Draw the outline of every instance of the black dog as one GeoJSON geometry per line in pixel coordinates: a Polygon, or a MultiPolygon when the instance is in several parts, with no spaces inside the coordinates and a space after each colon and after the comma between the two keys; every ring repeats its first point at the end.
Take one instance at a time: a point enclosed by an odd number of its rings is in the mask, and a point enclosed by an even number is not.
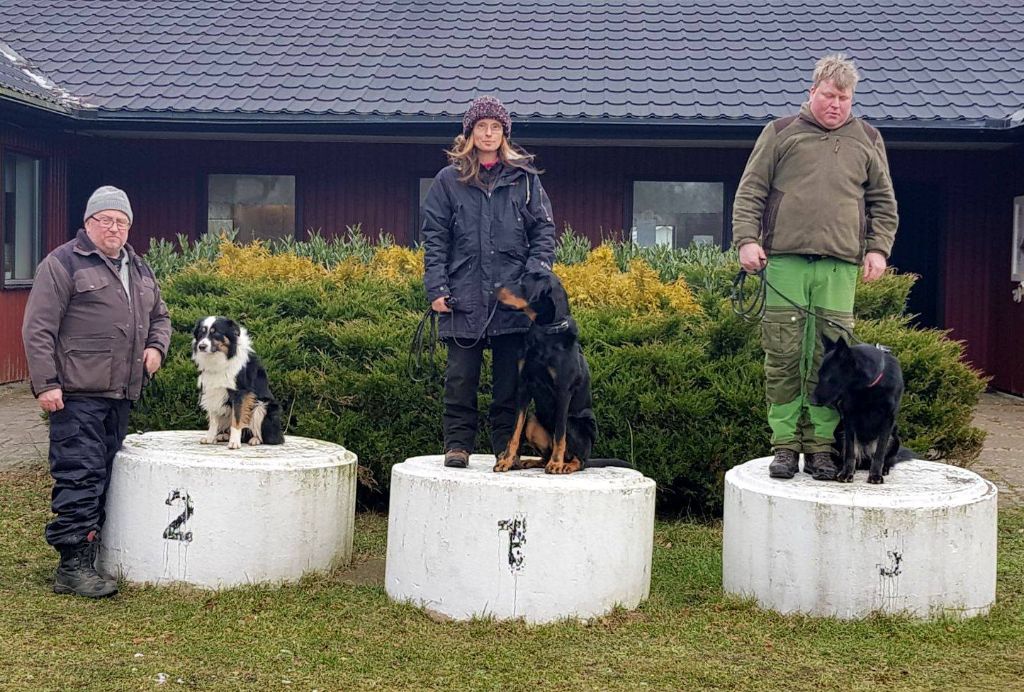
{"type": "Polygon", "coordinates": [[[199,371],[200,405],[207,413],[209,424],[208,432],[200,441],[205,444],[227,441],[229,449],[239,449],[245,436],[249,445],[269,444],[274,445],[284,443],[279,405],[271,393],[266,372],[252,349],[247,330],[228,318],[217,316],[199,318],[193,331],[192,357],[199,371]]]}
{"type": "Polygon", "coordinates": [[[523,311],[533,322],[526,337],[525,354],[519,362],[516,424],[507,448],[499,456],[493,471],[502,471],[543,466],[546,473],[567,474],[582,470],[586,467],[631,467],[626,461],[607,459],[589,459],[597,434],[597,422],[592,410],[590,372],[578,340],[578,327],[570,314],[567,294],[557,276],[550,272],[536,271],[525,274],[520,282],[506,285],[498,290],[497,297],[503,304],[523,311]],[[540,460],[520,459],[519,451],[523,436],[541,455],[540,460]],[[535,403],[535,415],[526,416],[531,400],[535,403]]]}
{"type": "Polygon", "coordinates": [[[819,373],[819,381],[809,401],[816,406],[836,406],[840,412],[842,431],[842,467],[837,476],[839,482],[851,482],[859,462],[870,462],[868,483],[881,484],[893,465],[912,456],[908,449],[902,448],[896,426],[896,418],[904,388],[904,380],[898,360],[885,348],[863,344],[849,346],[841,335],[836,342],[823,334],[822,339],[825,350],[819,373]]]}

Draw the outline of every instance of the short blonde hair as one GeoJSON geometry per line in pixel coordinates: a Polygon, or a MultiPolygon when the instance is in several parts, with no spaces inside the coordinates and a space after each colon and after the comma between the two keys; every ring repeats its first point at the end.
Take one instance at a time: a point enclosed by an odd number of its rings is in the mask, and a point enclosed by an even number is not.
{"type": "Polygon", "coordinates": [[[818,87],[823,81],[831,81],[839,90],[849,89],[854,92],[860,77],[854,62],[841,52],[824,56],[816,62],[813,77],[813,87],[818,87]]]}

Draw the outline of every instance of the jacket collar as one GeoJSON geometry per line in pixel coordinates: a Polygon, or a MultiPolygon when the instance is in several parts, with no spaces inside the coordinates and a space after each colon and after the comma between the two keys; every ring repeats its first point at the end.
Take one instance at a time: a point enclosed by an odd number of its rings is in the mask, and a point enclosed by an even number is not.
{"type": "MultiPolygon", "coordinates": [[[[98,249],[88,235],[85,229],[83,228],[78,230],[75,240],[74,250],[77,254],[84,255],[94,254],[106,260],[112,261],[117,258],[110,258],[98,249]]],[[[136,254],[130,244],[126,243],[123,250],[127,253],[127,257],[134,263],[136,258],[136,254]]]]}
{"type": "Polygon", "coordinates": [[[799,114],[799,118],[804,121],[825,132],[835,132],[845,127],[853,121],[855,117],[851,114],[847,120],[835,128],[829,129],[819,123],[814,117],[809,107],[809,103],[805,102],[801,106],[799,114]]]}
{"type": "MultiPolygon", "coordinates": [[[[94,255],[103,260],[116,273],[118,270],[118,262],[119,258],[110,258],[98,249],[89,237],[84,228],[78,231],[75,239],[74,252],[80,255],[85,256],[94,255]]],[[[129,266],[138,265],[139,261],[138,257],[133,248],[127,242],[122,249],[125,253],[125,258],[128,262],[129,266]]]]}

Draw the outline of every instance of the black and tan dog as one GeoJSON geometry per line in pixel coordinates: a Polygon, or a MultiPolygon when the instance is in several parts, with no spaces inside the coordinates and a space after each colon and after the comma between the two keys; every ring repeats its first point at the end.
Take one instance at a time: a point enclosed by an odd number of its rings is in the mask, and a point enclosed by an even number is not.
{"type": "Polygon", "coordinates": [[[520,282],[506,285],[498,290],[497,299],[504,304],[523,311],[533,321],[525,341],[525,353],[519,363],[515,428],[507,447],[499,456],[494,472],[543,466],[546,473],[567,474],[582,470],[586,467],[630,466],[627,462],[613,459],[589,459],[597,434],[597,422],[592,410],[590,372],[578,340],[578,328],[570,313],[567,295],[558,277],[551,272],[538,271],[525,274],[520,282]],[[541,456],[539,460],[519,457],[524,437],[541,456]],[[526,415],[531,401],[535,404],[535,414],[526,415]]]}

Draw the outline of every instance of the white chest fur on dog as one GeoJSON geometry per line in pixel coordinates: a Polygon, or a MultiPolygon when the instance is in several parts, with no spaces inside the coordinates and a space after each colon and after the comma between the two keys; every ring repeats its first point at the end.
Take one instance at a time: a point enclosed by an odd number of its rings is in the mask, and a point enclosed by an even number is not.
{"type": "Polygon", "coordinates": [[[223,352],[216,350],[212,352],[197,350],[197,345],[202,341],[207,341],[206,348],[210,347],[208,338],[193,343],[193,359],[199,369],[198,384],[201,391],[200,405],[211,417],[226,418],[231,414],[228,405],[228,390],[236,388],[236,379],[239,373],[247,364],[251,351],[251,343],[247,333],[243,327],[237,339],[236,355],[228,359],[223,352]]]}

